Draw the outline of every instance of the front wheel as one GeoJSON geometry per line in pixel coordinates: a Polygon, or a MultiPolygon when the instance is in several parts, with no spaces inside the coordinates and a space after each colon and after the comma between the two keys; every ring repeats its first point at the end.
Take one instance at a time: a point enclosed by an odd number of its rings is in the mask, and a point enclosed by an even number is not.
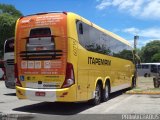
{"type": "Polygon", "coordinates": [[[101,100],[101,88],[100,84],[97,84],[96,89],[94,94],[94,98],[90,101],[92,105],[96,105],[100,104],[101,100]]]}
{"type": "Polygon", "coordinates": [[[153,78],[154,87],[157,88],[159,88],[159,83],[157,79],[155,78],[153,78]]]}
{"type": "Polygon", "coordinates": [[[102,101],[105,102],[109,99],[110,89],[108,82],[106,82],[105,87],[103,90],[102,95],[102,101]]]}
{"type": "Polygon", "coordinates": [[[132,79],[132,83],[131,88],[135,88],[136,86],[136,78],[135,75],[132,79]]]}

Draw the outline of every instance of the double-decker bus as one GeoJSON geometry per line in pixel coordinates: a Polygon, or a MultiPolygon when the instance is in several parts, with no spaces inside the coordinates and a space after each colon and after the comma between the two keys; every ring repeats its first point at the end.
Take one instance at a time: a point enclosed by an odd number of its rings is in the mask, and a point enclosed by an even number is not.
{"type": "Polygon", "coordinates": [[[89,101],[94,105],[98,104],[102,101],[107,101],[110,93],[130,87],[134,85],[136,79],[135,74],[135,66],[133,63],[134,58],[132,52],[132,48],[129,42],[113,33],[109,31],[103,29],[82,17],[76,14],[69,12],[53,12],[49,13],[40,13],[22,17],[18,19],[16,26],[15,48],[15,59],[16,85],[16,94],[19,99],[27,99],[40,101],[63,102],[70,102],[89,101]]]}
{"type": "Polygon", "coordinates": [[[5,86],[8,88],[15,88],[15,82],[14,67],[14,39],[13,37],[8,39],[7,39],[4,44],[4,60],[5,74],[5,86]]]}

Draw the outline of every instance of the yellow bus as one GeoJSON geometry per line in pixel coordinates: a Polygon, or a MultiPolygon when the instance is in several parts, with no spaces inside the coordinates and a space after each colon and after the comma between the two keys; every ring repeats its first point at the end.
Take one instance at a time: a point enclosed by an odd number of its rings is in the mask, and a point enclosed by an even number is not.
{"type": "Polygon", "coordinates": [[[99,27],[91,22],[76,14],[69,12],[50,12],[48,13],[40,13],[27,16],[19,18],[16,25],[15,48],[15,63],[16,90],[16,94],[19,99],[27,99],[39,101],[64,102],[72,102],[89,101],[94,105],[98,104],[102,101],[107,101],[110,93],[130,87],[134,85],[136,79],[135,74],[135,67],[133,63],[133,59],[132,48],[130,44],[124,39],[118,36],[113,33],[103,29],[99,27]]]}

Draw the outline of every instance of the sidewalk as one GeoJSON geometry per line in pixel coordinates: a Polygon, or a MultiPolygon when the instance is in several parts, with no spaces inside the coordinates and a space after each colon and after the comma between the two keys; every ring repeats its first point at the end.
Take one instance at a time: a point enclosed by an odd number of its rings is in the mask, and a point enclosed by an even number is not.
{"type": "Polygon", "coordinates": [[[137,85],[136,88],[133,89],[126,92],[128,94],[150,94],[155,95],[160,94],[160,88],[154,88],[153,81],[153,77],[145,77],[147,78],[143,77],[138,77],[137,81],[137,85]]]}

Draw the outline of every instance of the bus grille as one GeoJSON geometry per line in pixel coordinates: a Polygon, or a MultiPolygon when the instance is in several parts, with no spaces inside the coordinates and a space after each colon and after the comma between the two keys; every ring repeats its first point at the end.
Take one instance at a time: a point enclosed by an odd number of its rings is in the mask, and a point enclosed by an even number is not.
{"type": "Polygon", "coordinates": [[[7,65],[14,65],[14,59],[9,59],[6,61],[7,65]]]}

